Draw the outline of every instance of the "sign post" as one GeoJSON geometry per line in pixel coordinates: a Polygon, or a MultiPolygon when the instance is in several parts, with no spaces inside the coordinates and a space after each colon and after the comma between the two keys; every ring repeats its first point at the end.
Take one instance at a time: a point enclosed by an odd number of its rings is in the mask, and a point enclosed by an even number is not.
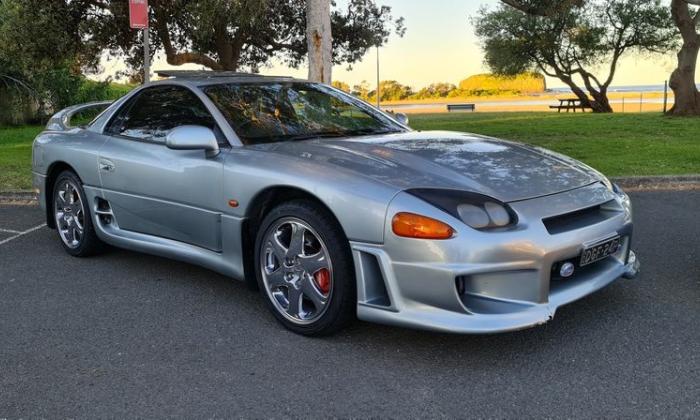
{"type": "Polygon", "coordinates": [[[148,4],[147,0],[129,0],[129,9],[130,27],[133,29],[141,29],[143,34],[144,64],[144,84],[150,82],[150,63],[149,40],[148,11],[148,4]]]}

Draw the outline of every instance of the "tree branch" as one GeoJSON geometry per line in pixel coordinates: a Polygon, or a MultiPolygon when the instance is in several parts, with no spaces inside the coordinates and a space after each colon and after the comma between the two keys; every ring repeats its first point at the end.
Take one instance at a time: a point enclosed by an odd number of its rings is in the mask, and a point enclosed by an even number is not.
{"type": "MultiPolygon", "coordinates": [[[[533,5],[531,1],[523,0],[500,0],[504,3],[527,14],[535,16],[551,17],[566,9],[573,7],[581,7],[586,0],[552,0],[545,5],[533,5]]],[[[700,0],[688,0],[691,1],[696,1],[700,2],[700,0]]]]}
{"type": "Polygon", "coordinates": [[[700,4],[700,0],[671,0],[671,15],[682,36],[684,43],[694,42],[698,42],[698,34],[696,30],[697,19],[698,13],[694,18],[690,13],[690,7],[687,5],[692,1],[698,1],[700,4]]]}
{"type": "Polygon", "coordinates": [[[172,43],[163,11],[156,1],[153,7],[155,18],[155,28],[163,46],[167,62],[172,65],[181,65],[187,63],[199,64],[207,67],[213,70],[224,70],[223,66],[207,55],[195,52],[177,52],[172,43]]]}

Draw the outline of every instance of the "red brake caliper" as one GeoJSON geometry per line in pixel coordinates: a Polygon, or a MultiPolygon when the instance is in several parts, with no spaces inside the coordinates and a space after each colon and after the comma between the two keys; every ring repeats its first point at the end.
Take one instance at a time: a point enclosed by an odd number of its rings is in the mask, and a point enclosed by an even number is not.
{"type": "Polygon", "coordinates": [[[329,294],[330,288],[330,271],[326,268],[320,268],[314,275],[314,280],[320,291],[325,295],[329,294]]]}

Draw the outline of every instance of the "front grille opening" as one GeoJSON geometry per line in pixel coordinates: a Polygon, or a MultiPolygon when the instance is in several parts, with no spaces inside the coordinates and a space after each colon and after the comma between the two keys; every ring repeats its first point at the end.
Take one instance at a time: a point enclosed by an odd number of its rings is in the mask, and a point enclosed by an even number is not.
{"type": "Polygon", "coordinates": [[[599,223],[612,217],[622,211],[615,199],[610,201],[599,205],[556,216],[543,219],[543,223],[550,234],[557,234],[566,232],[599,223]]]}

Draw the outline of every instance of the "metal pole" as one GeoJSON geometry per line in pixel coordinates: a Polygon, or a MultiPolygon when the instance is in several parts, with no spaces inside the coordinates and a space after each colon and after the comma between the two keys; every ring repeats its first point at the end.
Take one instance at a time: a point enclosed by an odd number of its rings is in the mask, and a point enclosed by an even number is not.
{"type": "Polygon", "coordinates": [[[644,93],[640,92],[640,99],[639,106],[639,110],[640,114],[642,112],[642,108],[643,94],[644,93]]]}
{"type": "Polygon", "coordinates": [[[667,102],[668,94],[667,96],[668,85],[668,81],[665,81],[664,84],[664,94],[663,109],[663,113],[666,114],[667,110],[667,102]]]}
{"type": "Polygon", "coordinates": [[[143,38],[144,60],[144,79],[143,77],[144,84],[150,83],[150,62],[149,39],[149,28],[143,28],[143,38]]]}
{"type": "Polygon", "coordinates": [[[377,87],[376,91],[377,97],[377,108],[380,109],[380,79],[380,72],[379,51],[379,46],[378,44],[376,48],[377,68],[377,87]]]}
{"type": "Polygon", "coordinates": [[[622,113],[626,112],[625,111],[625,98],[623,95],[622,100],[622,113]]]}

